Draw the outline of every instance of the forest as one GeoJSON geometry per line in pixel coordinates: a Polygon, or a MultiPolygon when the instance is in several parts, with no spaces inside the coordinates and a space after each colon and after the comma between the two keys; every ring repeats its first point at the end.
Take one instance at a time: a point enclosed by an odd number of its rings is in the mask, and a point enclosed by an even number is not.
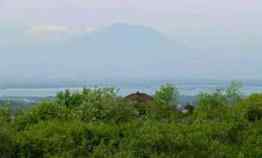
{"type": "Polygon", "coordinates": [[[0,158],[262,158],[262,94],[257,93],[246,96],[241,95],[241,86],[234,81],[227,89],[219,89],[211,93],[200,93],[197,98],[197,103],[185,112],[177,109],[179,93],[175,86],[168,84],[164,85],[156,91],[151,100],[146,101],[133,99],[129,99],[119,96],[114,88],[97,88],[87,89],[77,92],[66,91],[58,93],[54,99],[42,101],[32,106],[13,111],[9,105],[4,105],[0,106],[0,158]]]}

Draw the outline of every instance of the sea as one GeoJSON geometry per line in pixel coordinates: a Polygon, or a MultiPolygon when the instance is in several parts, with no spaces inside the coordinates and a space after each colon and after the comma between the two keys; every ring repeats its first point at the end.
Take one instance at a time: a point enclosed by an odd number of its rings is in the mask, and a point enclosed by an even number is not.
{"type": "MultiPolygon", "coordinates": [[[[151,81],[136,82],[132,82],[124,82],[118,83],[116,82],[112,84],[110,83],[92,84],[87,84],[83,86],[72,86],[58,87],[38,88],[40,87],[34,88],[25,88],[27,87],[19,88],[0,88],[0,98],[5,97],[51,97],[55,96],[59,92],[64,91],[67,89],[73,91],[80,91],[83,87],[87,88],[102,87],[100,88],[106,87],[110,87],[115,88],[120,96],[124,96],[137,91],[147,93],[153,95],[155,91],[159,89],[161,85],[165,84],[167,81],[149,82],[151,81]]],[[[229,86],[230,82],[228,81],[172,81],[167,83],[173,84],[178,90],[180,95],[189,96],[195,96],[203,92],[213,92],[219,89],[224,89],[229,86]]],[[[262,81],[243,81],[241,91],[243,95],[248,95],[252,93],[262,93],[262,81]]]]}

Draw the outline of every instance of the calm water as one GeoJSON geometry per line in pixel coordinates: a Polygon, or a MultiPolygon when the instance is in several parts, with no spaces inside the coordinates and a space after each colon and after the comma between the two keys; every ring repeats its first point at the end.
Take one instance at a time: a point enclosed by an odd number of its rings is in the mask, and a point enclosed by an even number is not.
{"type": "MultiPolygon", "coordinates": [[[[80,88],[74,88],[66,87],[64,88],[19,88],[13,89],[15,88],[0,89],[0,97],[42,97],[55,96],[58,92],[63,91],[66,89],[69,89],[73,91],[78,91],[82,89],[80,88]]],[[[214,91],[219,88],[224,88],[228,85],[225,83],[210,83],[206,84],[200,83],[177,83],[176,86],[181,94],[183,95],[192,96],[199,94],[201,92],[210,92],[214,91]]],[[[134,85],[130,84],[131,85],[113,86],[119,88],[119,95],[126,95],[130,93],[138,91],[145,92],[151,94],[152,94],[158,89],[161,84],[138,84],[134,85]]],[[[243,85],[242,92],[245,95],[256,92],[262,92],[262,84],[255,83],[248,83],[243,85]]],[[[108,87],[112,87],[110,86],[105,86],[108,87]]]]}

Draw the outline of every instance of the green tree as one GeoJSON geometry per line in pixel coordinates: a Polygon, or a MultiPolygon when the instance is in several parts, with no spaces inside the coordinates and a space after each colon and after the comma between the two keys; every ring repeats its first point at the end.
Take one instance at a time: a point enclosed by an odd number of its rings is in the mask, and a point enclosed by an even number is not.
{"type": "Polygon", "coordinates": [[[179,93],[176,87],[175,87],[171,84],[164,84],[166,85],[162,85],[159,90],[157,90],[154,96],[154,99],[157,104],[162,105],[172,106],[176,106],[178,102],[179,93]]]}
{"type": "Polygon", "coordinates": [[[232,81],[229,86],[225,91],[225,92],[227,99],[227,100],[229,103],[230,104],[234,105],[240,102],[241,98],[241,93],[242,83],[238,81],[232,81]]]}

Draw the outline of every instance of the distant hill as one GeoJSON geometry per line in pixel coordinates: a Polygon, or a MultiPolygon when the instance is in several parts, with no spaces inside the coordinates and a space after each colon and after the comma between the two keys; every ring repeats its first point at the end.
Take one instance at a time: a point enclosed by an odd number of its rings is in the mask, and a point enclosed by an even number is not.
{"type": "MultiPolygon", "coordinates": [[[[19,76],[19,83],[24,79],[35,79],[40,80],[57,79],[64,80],[68,79],[75,80],[79,79],[116,78],[154,78],[172,73],[177,74],[182,67],[181,60],[185,60],[186,48],[174,41],[169,39],[163,34],[150,28],[142,26],[136,26],[125,24],[114,24],[114,25],[90,32],[74,35],[63,35],[60,40],[56,40],[57,33],[52,40],[52,34],[48,35],[49,40],[38,40],[10,47],[6,46],[2,50],[8,53],[5,60],[0,63],[0,75],[16,78],[19,76]]],[[[32,40],[37,37],[27,37],[27,41],[32,40]]]]}
{"type": "Polygon", "coordinates": [[[53,32],[41,32],[37,34],[21,29],[14,31],[6,41],[0,41],[0,47],[2,55],[2,59],[0,63],[0,85],[26,85],[30,87],[30,85],[44,84],[47,87],[51,87],[47,84],[51,83],[58,86],[61,81],[68,83],[75,83],[79,81],[94,80],[155,80],[190,79],[200,79],[204,78],[211,79],[237,79],[241,78],[252,79],[257,79],[259,75],[257,70],[261,67],[259,55],[241,52],[225,53],[231,49],[227,47],[219,48],[213,48],[207,44],[196,47],[191,47],[195,44],[187,44],[182,39],[176,38],[171,39],[164,34],[149,27],[120,23],[94,30],[79,32],[67,32],[60,28],[50,28],[53,32]]]}

